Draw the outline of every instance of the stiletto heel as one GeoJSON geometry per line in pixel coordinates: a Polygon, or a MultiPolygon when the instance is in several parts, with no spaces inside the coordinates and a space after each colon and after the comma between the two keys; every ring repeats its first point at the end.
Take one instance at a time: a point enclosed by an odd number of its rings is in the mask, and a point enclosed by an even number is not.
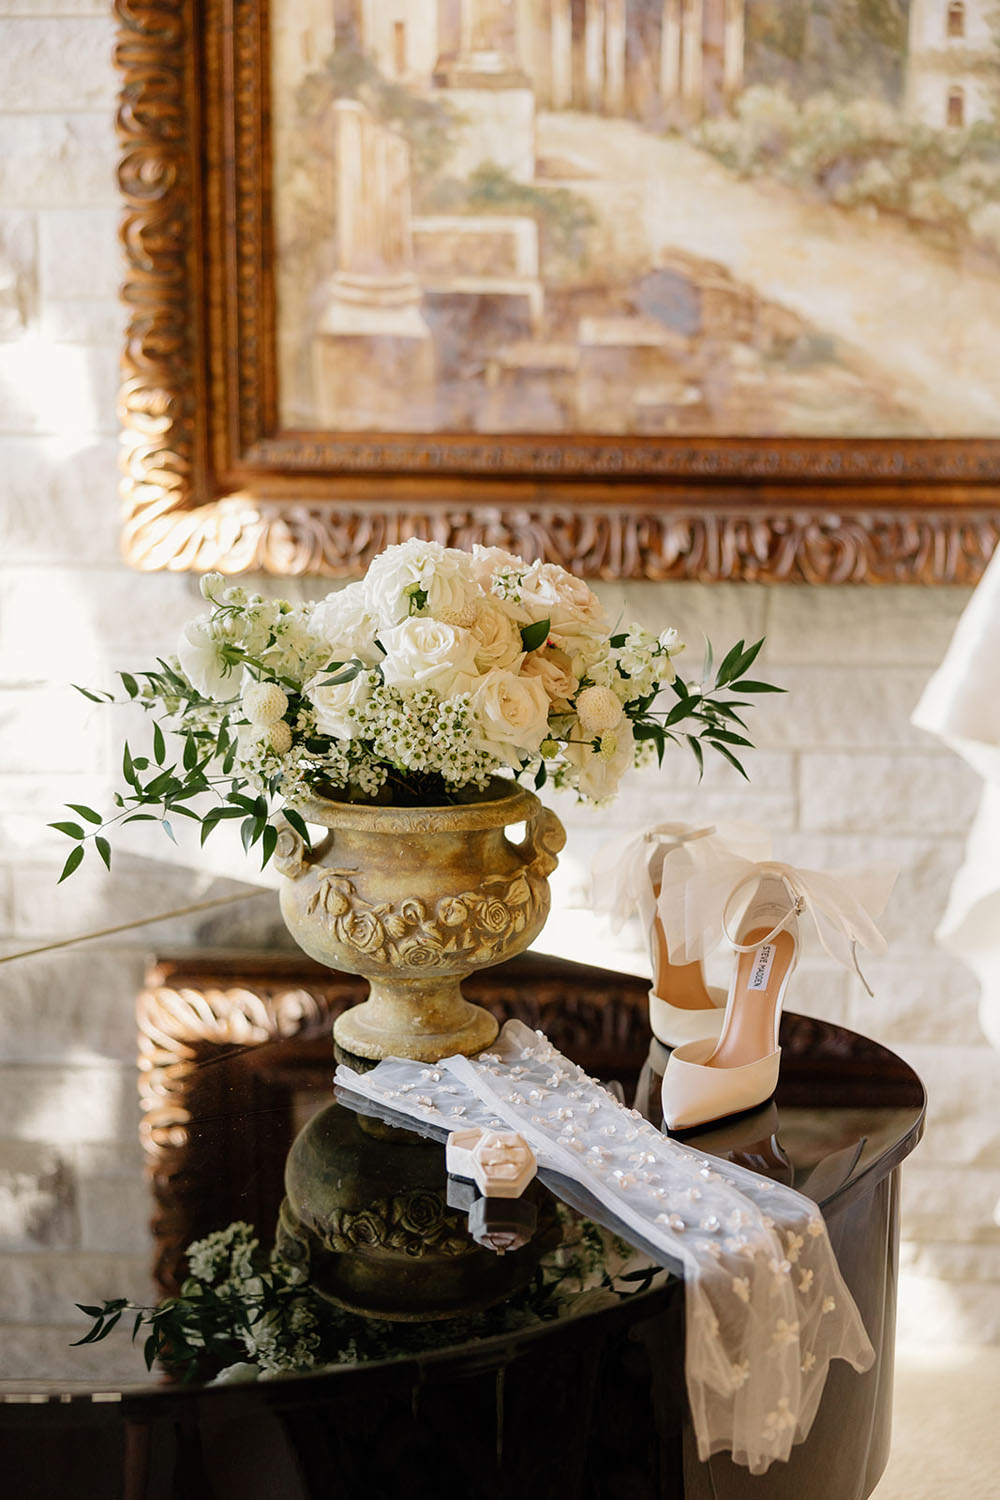
{"type": "Polygon", "coordinates": [[[713,849],[717,857],[739,857],[743,851],[755,859],[769,853],[766,836],[749,827],[721,836],[714,827],[695,828],[682,823],[665,823],[604,848],[593,862],[592,883],[594,908],[609,915],[615,932],[633,911],[638,911],[649,945],[653,981],[649,993],[650,1026],[655,1038],[669,1048],[689,1042],[719,1038],[725,1012],[726,991],[706,983],[701,959],[678,963],[671,955],[658,908],[665,865],[669,860],[674,880],[684,867],[688,849],[695,844],[713,849]]]}
{"type": "MultiPolygon", "coordinates": [[[[850,885],[842,879],[768,861],[754,864],[739,860],[740,872],[724,901],[716,923],[736,955],[719,1041],[692,1041],[674,1049],[665,1068],[662,1089],[664,1123],[669,1130],[685,1130],[761,1105],[775,1092],[780,1071],[779,1021],[785,997],[799,954],[798,917],[809,909],[826,949],[860,975],[854,947],[858,941],[872,952],[883,952],[886,946],[870,915],[882,911],[896,875],[885,870],[852,879],[850,885]],[[749,891],[736,936],[730,931],[730,915],[749,891]]],[[[705,902],[718,892],[719,864],[693,855],[694,872],[683,888],[684,927],[702,940],[716,925],[705,902]]],[[[679,958],[690,960],[701,949],[681,938],[670,946],[679,958]]],[[[661,889],[661,912],[668,892],[661,889]]]]}

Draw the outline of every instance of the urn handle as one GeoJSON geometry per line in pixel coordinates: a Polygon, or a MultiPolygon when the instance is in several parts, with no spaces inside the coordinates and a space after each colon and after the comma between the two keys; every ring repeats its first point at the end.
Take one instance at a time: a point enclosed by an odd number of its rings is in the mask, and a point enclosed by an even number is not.
{"type": "Polygon", "coordinates": [[[539,876],[546,877],[556,869],[558,862],[558,855],[566,843],[566,833],[557,815],[534,798],[535,808],[526,822],[526,833],[524,841],[519,847],[525,859],[526,864],[530,864],[539,876]]]}
{"type": "Polygon", "coordinates": [[[322,860],[332,846],[334,839],[334,832],[329,830],[320,843],[309,848],[300,834],[284,818],[277,822],[278,836],[272,861],[275,868],[285,877],[292,880],[300,878],[311,865],[322,860]]]}

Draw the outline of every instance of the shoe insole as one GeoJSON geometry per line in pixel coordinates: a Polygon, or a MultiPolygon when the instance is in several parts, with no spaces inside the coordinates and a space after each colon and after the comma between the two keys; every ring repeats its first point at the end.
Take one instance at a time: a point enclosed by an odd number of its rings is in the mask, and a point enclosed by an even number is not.
{"type": "MultiPolygon", "coordinates": [[[[653,986],[655,994],[672,1006],[685,1010],[714,1009],[714,1004],[706,989],[700,961],[683,965],[670,964],[667,944],[661,923],[657,914],[653,923],[653,953],[654,967],[653,986]]],[[[659,885],[654,885],[654,896],[658,898],[660,889],[659,885]]]]}
{"type": "MultiPolygon", "coordinates": [[[[718,1045],[705,1065],[729,1068],[744,1066],[771,1054],[775,1050],[774,1035],[775,1014],[784,980],[794,959],[795,939],[784,930],[768,942],[739,955],[734,1000],[718,1045]]],[[[750,931],[742,940],[746,944],[757,943],[768,936],[769,928],[763,927],[750,931]]]]}

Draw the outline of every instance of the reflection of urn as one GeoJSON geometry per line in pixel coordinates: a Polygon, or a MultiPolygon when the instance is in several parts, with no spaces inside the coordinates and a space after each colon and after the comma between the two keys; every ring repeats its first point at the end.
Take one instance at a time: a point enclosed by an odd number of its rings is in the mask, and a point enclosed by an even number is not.
{"type": "Polygon", "coordinates": [[[469,1232],[466,1213],[449,1205],[443,1147],[410,1134],[388,1141],[368,1132],[360,1118],[343,1105],[330,1105],[308,1122],[293,1144],[285,1168],[286,1197],[279,1213],[278,1246],[285,1259],[308,1269],[309,1282],[317,1292],[349,1310],[395,1321],[417,1321],[474,1312],[505,1298],[528,1281],[540,1256],[558,1242],[559,1232],[552,1197],[535,1181],[522,1201],[537,1214],[537,1231],[520,1247],[498,1255],[487,1237],[479,1244],[469,1232]]]}
{"type": "Polygon", "coordinates": [[[317,799],[298,804],[304,818],[332,830],[312,853],[290,828],[281,832],[275,862],[286,877],[280,901],[286,924],[301,948],[320,962],[370,979],[370,999],[339,1017],[333,1030],[338,1043],[349,1052],[372,1059],[393,1055],[432,1061],[457,1052],[473,1054],[494,1040],[498,1023],[488,1012],[463,1000],[460,983],[468,974],[522,952],[540,932],[549,910],[548,878],[566,837],[558,819],[528,790],[498,779],[482,799],[438,807],[365,806],[317,799]],[[509,841],[504,828],[519,822],[527,825],[523,844],[509,841]]]}

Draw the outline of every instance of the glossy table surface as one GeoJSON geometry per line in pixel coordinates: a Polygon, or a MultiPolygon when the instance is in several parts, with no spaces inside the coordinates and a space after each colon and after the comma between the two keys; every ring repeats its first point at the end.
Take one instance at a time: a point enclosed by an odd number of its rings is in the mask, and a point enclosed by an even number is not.
{"type": "MultiPolygon", "coordinates": [[[[607,1392],[671,1384],[679,1417],[640,1421],[630,1452],[657,1428],[661,1455],[636,1469],[633,1495],[741,1495],[745,1473],[692,1464],[682,1407],[683,1306],[676,1277],[630,1246],[620,1226],[585,1221],[537,1182],[517,1209],[483,1203],[469,1186],[446,1179],[442,1146],[366,1122],[332,1096],[332,1062],[294,1066],[285,1042],[255,1048],[252,1073],[225,1072],[222,1090],[206,1092],[204,1117],[192,1120],[184,1173],[201,1182],[200,1215],[184,1225],[196,1237],[240,1218],[302,1268],[318,1331],[312,1369],[240,1385],[211,1383],[222,1367],[248,1357],[239,1335],[191,1367],[187,1384],[145,1368],[137,1345],[135,1378],[93,1390],[74,1377],[75,1349],[66,1348],[65,1379],[14,1384],[0,1393],[0,1433],[15,1447],[55,1425],[65,1432],[100,1428],[107,1440],[96,1463],[116,1464],[115,1425],[132,1434],[115,1481],[77,1494],[182,1497],[177,1432],[201,1432],[196,1446],[203,1455],[217,1423],[281,1424],[283,1445],[295,1450],[296,1496],[317,1496],[315,1439],[288,1436],[305,1413],[351,1411],[353,1426],[337,1423],[338,1496],[396,1492],[367,1486],[381,1459],[407,1464],[373,1414],[424,1408],[410,1445],[453,1424],[447,1447],[454,1461],[407,1491],[505,1496],[554,1493],[517,1453],[542,1452],[558,1429],[569,1444],[558,1458],[562,1494],[595,1494],[593,1473],[622,1474],[624,1459],[606,1449],[573,1479],[570,1448],[584,1453],[591,1438],[569,1441],[584,1420],[589,1434],[611,1422],[624,1441],[640,1402],[612,1420],[607,1392]],[[165,1421],[171,1433],[172,1489],[152,1456],[165,1421]],[[573,1382],[586,1367],[593,1379],[572,1406],[573,1382]],[[659,1328],[648,1370],[632,1366],[659,1328]],[[552,1391],[552,1359],[562,1371],[558,1400],[552,1391]],[[617,1349],[613,1381],[600,1363],[617,1349]],[[718,1470],[704,1491],[697,1471],[718,1470]],[[522,1394],[512,1374],[525,1373],[522,1394]]],[[[885,1407],[891,1387],[891,1332],[896,1250],[896,1170],[920,1137],[925,1101],[920,1080],[894,1053],[842,1028],[788,1014],[782,1020],[783,1066],[777,1096],[763,1109],[681,1137],[687,1143],[793,1186],[821,1205],[843,1269],[885,1365],[865,1399],[870,1409],[885,1407]]],[[[659,1125],[659,1078],[667,1053],[653,1042],[634,1103],[659,1125]]],[[[815,1489],[815,1499],[848,1500],[867,1494],[883,1459],[870,1433],[868,1455],[843,1491],[815,1489]]],[[[773,1472],[747,1492],[779,1500],[795,1476],[772,1480],[773,1472]]],[[[212,1480],[207,1461],[196,1494],[222,1497],[236,1480],[212,1480]]],[[[183,1275],[184,1260],[160,1254],[164,1286],[183,1275]]],[[[156,1184],[161,1208],[171,1191],[191,1188],[191,1182],[156,1184]]],[[[130,1330],[123,1322],[110,1336],[127,1342],[130,1330]]],[[[244,1475],[244,1494],[259,1493],[244,1475]]]]}

